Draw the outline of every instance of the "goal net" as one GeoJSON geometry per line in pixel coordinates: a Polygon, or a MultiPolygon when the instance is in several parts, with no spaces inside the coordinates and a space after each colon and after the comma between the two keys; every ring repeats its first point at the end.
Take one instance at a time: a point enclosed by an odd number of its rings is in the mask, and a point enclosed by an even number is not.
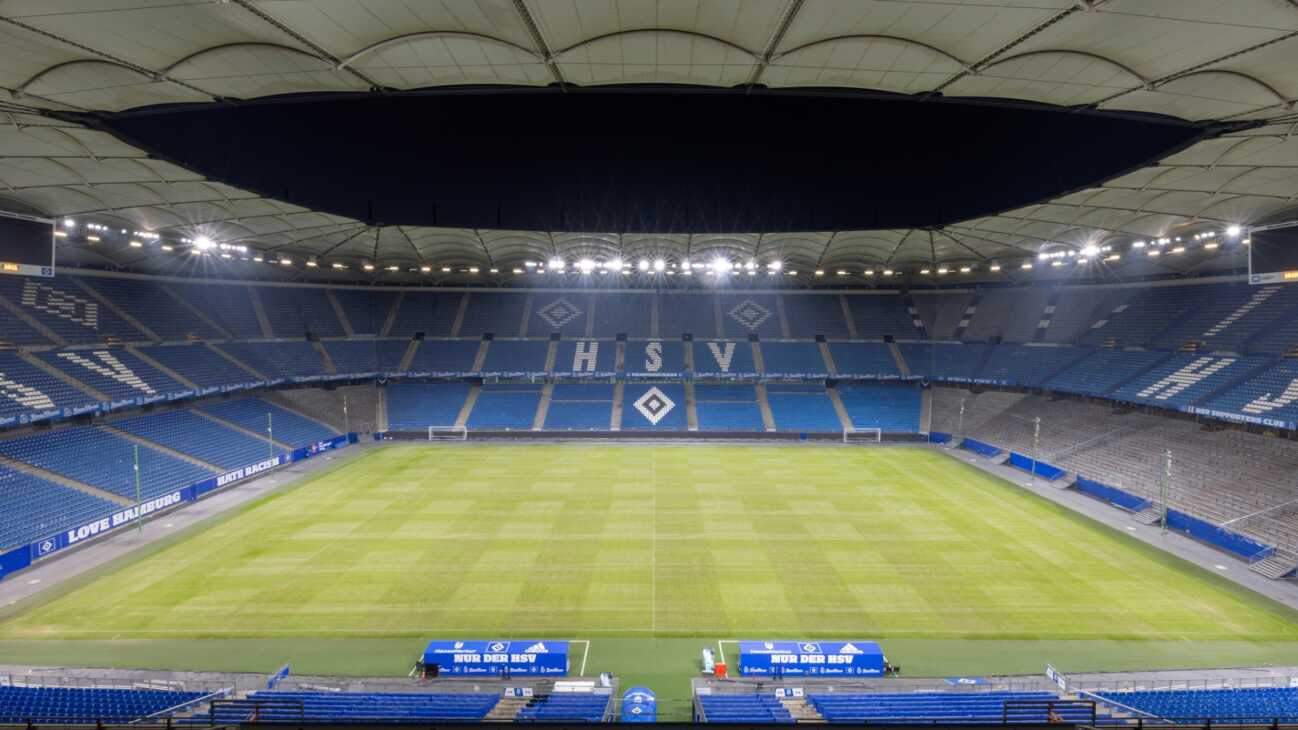
{"type": "Polygon", "coordinates": [[[878,428],[850,428],[843,431],[843,439],[844,443],[880,443],[882,440],[882,431],[878,428]]]}
{"type": "Polygon", "coordinates": [[[453,440],[462,441],[467,440],[467,428],[463,427],[445,426],[428,426],[428,441],[449,440],[453,440]]]}

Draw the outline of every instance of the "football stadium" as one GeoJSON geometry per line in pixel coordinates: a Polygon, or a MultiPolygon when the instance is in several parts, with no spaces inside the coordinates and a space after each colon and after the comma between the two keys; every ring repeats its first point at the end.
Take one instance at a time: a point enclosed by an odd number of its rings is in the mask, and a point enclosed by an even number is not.
{"type": "Polygon", "coordinates": [[[1286,0],[0,0],[0,728],[458,726],[485,722],[1156,727],[1298,728],[1298,3],[1286,0]]]}

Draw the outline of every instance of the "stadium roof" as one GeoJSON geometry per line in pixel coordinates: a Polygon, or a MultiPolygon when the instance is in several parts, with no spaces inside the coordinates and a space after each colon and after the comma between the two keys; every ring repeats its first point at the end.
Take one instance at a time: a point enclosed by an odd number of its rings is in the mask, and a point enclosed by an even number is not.
{"type": "MultiPolygon", "coordinates": [[[[979,272],[1000,261],[1007,271],[1043,250],[1127,244],[1272,219],[1298,207],[1298,1],[1246,0],[1228,3],[1169,0],[1046,0],[986,2],[787,0],[570,0],[328,0],[322,1],[12,0],[0,7],[0,207],[189,239],[202,235],[292,259],[294,271],[316,255],[321,277],[335,260],[357,270],[362,259],[405,279],[449,267],[453,277],[553,258],[713,257],[782,261],[800,270],[969,265],[979,272]],[[586,86],[673,83],[717,87],[824,88],[1021,101],[1108,111],[1163,114],[1188,120],[1248,123],[1176,152],[1152,165],[1042,203],[929,229],[749,234],[663,235],[377,226],[263,197],[156,158],[96,127],[76,122],[77,114],[177,103],[207,103],[305,93],[376,93],[461,85],[586,86]]],[[[59,254],[67,261],[174,272],[192,269],[179,240],[171,258],[121,243],[90,248],[69,240],[59,254]]],[[[1141,263],[1153,273],[1221,267],[1215,250],[1141,263]]]]}

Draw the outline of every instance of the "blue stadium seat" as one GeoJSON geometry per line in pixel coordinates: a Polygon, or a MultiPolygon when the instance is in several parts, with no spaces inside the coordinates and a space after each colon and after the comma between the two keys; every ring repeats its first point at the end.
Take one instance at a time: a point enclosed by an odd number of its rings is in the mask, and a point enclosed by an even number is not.
{"type": "Polygon", "coordinates": [[[549,344],[546,340],[516,340],[496,339],[489,344],[481,373],[504,376],[534,375],[544,373],[549,344]]]}
{"type": "Polygon", "coordinates": [[[691,333],[695,340],[717,337],[715,300],[712,294],[679,292],[677,293],[660,293],[658,298],[659,304],[659,320],[658,335],[664,339],[679,340],[682,334],[691,333]]]}
{"type": "Polygon", "coordinates": [[[255,381],[257,376],[234,365],[227,359],[203,344],[169,345],[138,348],[140,352],[201,387],[217,387],[255,381]]]}
{"type": "Polygon", "coordinates": [[[123,348],[102,347],[76,350],[46,351],[38,354],[43,361],[104,394],[113,400],[134,399],[146,399],[187,390],[187,387],[123,348]]]}
{"type": "Polygon", "coordinates": [[[249,714],[255,711],[259,722],[290,722],[303,720],[320,723],[338,723],[370,721],[387,723],[470,722],[482,720],[499,702],[499,695],[479,692],[433,693],[360,693],[261,691],[249,694],[248,701],[216,708],[211,720],[220,724],[235,724],[249,719],[249,714]],[[262,701],[264,705],[254,710],[256,701],[262,701]]]}
{"type": "Polygon", "coordinates": [[[652,292],[637,292],[633,290],[612,294],[595,294],[593,298],[594,304],[594,321],[592,333],[595,337],[612,338],[621,332],[631,338],[647,338],[651,336],[651,310],[656,295],[652,292]]]}
{"type": "Polygon", "coordinates": [[[338,435],[335,431],[309,419],[258,398],[249,398],[204,404],[200,410],[252,432],[260,434],[268,430],[268,413],[274,440],[291,445],[295,448],[330,439],[338,435]]]}
{"type": "Polygon", "coordinates": [[[877,378],[893,378],[902,376],[888,346],[884,343],[862,342],[829,342],[829,350],[839,376],[848,377],[877,378]]]}
{"type": "Polygon", "coordinates": [[[617,342],[609,340],[565,340],[557,343],[554,367],[554,374],[558,376],[585,377],[609,377],[615,373],[617,342]]]}
{"type": "Polygon", "coordinates": [[[169,287],[234,337],[241,338],[259,338],[267,336],[262,330],[252,303],[249,287],[245,285],[226,284],[170,283],[169,287]]]}
{"type": "Polygon", "coordinates": [[[717,294],[716,298],[722,317],[722,331],[718,336],[726,338],[746,339],[751,334],[757,334],[763,339],[777,339],[783,337],[778,315],[778,306],[775,295],[750,293],[717,294]]]}
{"type": "MultiPolygon", "coordinates": [[[[0,294],[13,305],[70,344],[102,343],[114,339],[126,342],[144,342],[148,338],[98,299],[78,285],[79,278],[64,276],[46,278],[3,276],[0,280],[0,294]]],[[[15,334],[24,336],[20,328],[15,334]]]]}
{"type": "Polygon", "coordinates": [[[423,430],[430,426],[448,427],[453,426],[471,389],[470,384],[458,383],[395,383],[387,386],[388,420],[390,430],[423,430]]]}
{"type": "Polygon", "coordinates": [[[147,499],[214,476],[214,472],[146,446],[139,446],[130,440],[96,427],[75,427],[40,433],[0,442],[0,452],[9,457],[102,489],[132,500],[137,496],[134,466],[137,449],[140,462],[141,497],[147,499]]]}
{"type": "Polygon", "coordinates": [[[498,337],[506,338],[519,336],[527,295],[520,293],[493,293],[477,291],[470,293],[467,307],[459,334],[463,337],[479,337],[489,332],[498,337]]]}
{"type": "Polygon", "coordinates": [[[4,466],[0,466],[0,503],[5,506],[0,512],[0,552],[7,548],[23,545],[57,533],[61,530],[83,524],[121,507],[113,502],[4,466]]]}
{"type": "Polygon", "coordinates": [[[484,384],[481,389],[468,421],[468,428],[475,429],[528,430],[533,426],[540,398],[542,386],[526,384],[484,384]]]}
{"type": "Polygon", "coordinates": [[[750,385],[711,385],[699,384],[694,387],[698,428],[702,431],[761,431],[765,429],[754,386],[750,385]]]}
{"type": "MultiPolygon", "coordinates": [[[[841,693],[807,695],[807,702],[829,722],[882,723],[998,723],[1007,718],[1012,722],[1045,724],[1049,719],[1047,702],[1060,699],[1051,692],[989,692],[841,693]],[[1015,702],[1028,704],[1015,707],[1015,702]]],[[[1064,703],[1054,709],[1060,720],[1067,723],[1090,722],[1092,718],[1091,710],[1083,703],[1064,703]]]]}
{"type": "Polygon", "coordinates": [[[917,433],[920,429],[920,416],[922,401],[922,393],[918,386],[898,383],[842,383],[836,389],[854,428],[878,428],[885,433],[917,433]]]}
{"type": "Polygon", "coordinates": [[[1047,345],[1000,345],[992,348],[980,374],[980,380],[1009,385],[1039,387],[1046,379],[1092,352],[1091,348],[1047,345]]]}
{"type": "Polygon", "coordinates": [[[223,343],[216,346],[236,359],[258,371],[269,378],[313,377],[325,375],[323,360],[310,342],[303,341],[285,342],[245,342],[223,343]]]}
{"type": "Polygon", "coordinates": [[[571,384],[559,383],[554,386],[544,425],[545,430],[607,430],[610,426],[614,386],[607,384],[571,384]]]}
{"type": "Polygon", "coordinates": [[[795,722],[789,712],[771,692],[763,695],[752,694],[720,695],[699,695],[698,699],[706,721],[712,723],[772,723],[791,724],[795,722]]]}
{"type": "Polygon", "coordinates": [[[462,293],[424,293],[406,292],[401,300],[396,318],[390,331],[386,333],[378,332],[389,336],[410,337],[419,332],[423,332],[427,338],[450,337],[463,299],[466,295],[462,293]]]}
{"type": "Polygon", "coordinates": [[[1209,410],[1227,413],[1252,422],[1268,423],[1291,429],[1298,428],[1298,359],[1282,358],[1245,380],[1236,384],[1202,405],[1209,410]]]}
{"type": "Polygon", "coordinates": [[[419,343],[414,356],[408,367],[410,372],[443,374],[466,374],[472,371],[481,342],[476,340],[425,340],[419,343]]]}
{"type": "Polygon", "coordinates": [[[580,338],[585,336],[590,307],[590,295],[571,292],[562,293],[538,293],[534,297],[528,323],[528,336],[535,338],[546,338],[552,333],[560,333],[565,337],[580,338]]]}
{"type": "Polygon", "coordinates": [[[18,686],[0,686],[0,723],[21,723],[52,724],[56,723],[93,724],[99,721],[123,724],[158,714],[204,697],[205,693],[151,690],[18,686]]]}
{"type": "Polygon", "coordinates": [[[766,387],[768,402],[777,431],[805,433],[814,432],[841,432],[843,427],[824,387],[820,385],[773,384],[766,387]]]}
{"type": "Polygon", "coordinates": [[[777,377],[794,377],[823,378],[828,376],[828,370],[818,342],[772,342],[760,343],[765,374],[777,377]]]}
{"type": "Polygon", "coordinates": [[[589,693],[563,693],[557,692],[531,699],[518,713],[517,722],[579,722],[594,723],[601,722],[607,713],[610,702],[610,695],[589,693]]]}
{"type": "Polygon", "coordinates": [[[333,293],[350,325],[353,335],[379,336],[398,297],[396,292],[342,288],[335,288],[333,293]]]}
{"type": "Polygon", "coordinates": [[[684,343],[679,340],[658,340],[636,341],[629,340],[625,343],[624,360],[624,370],[628,377],[663,378],[675,378],[686,372],[684,353],[684,343]]]}
{"type": "Polygon", "coordinates": [[[1042,383],[1044,387],[1065,392],[1094,396],[1105,395],[1124,382],[1170,357],[1169,353],[1144,351],[1130,351],[1107,349],[1097,349],[1042,383]]]}
{"type": "Polygon", "coordinates": [[[783,302],[789,329],[788,336],[797,339],[813,339],[817,334],[831,340],[843,340],[849,338],[849,333],[838,293],[806,293],[798,292],[781,294],[781,298],[783,302]]]}
{"type": "Polygon", "coordinates": [[[1176,721],[1195,722],[1211,720],[1226,724],[1266,724],[1276,721],[1287,723],[1298,721],[1298,688],[1288,687],[1201,690],[1166,690],[1097,692],[1098,696],[1157,717],[1176,721]]]}
{"type": "Polygon", "coordinates": [[[684,386],[678,383],[665,383],[649,384],[629,383],[624,386],[622,427],[624,431],[644,430],[663,431],[687,431],[687,404],[684,386]]]}
{"type": "Polygon", "coordinates": [[[859,339],[880,339],[889,334],[900,340],[921,339],[924,333],[914,324],[919,315],[910,311],[902,297],[894,293],[873,295],[844,295],[851,311],[859,339]]]}
{"type": "Polygon", "coordinates": [[[1244,358],[1181,354],[1176,354],[1113,391],[1110,396],[1117,399],[1172,408],[1188,405],[1200,398],[1224,387],[1270,362],[1270,358],[1244,358]]]}
{"type": "Polygon", "coordinates": [[[302,337],[309,332],[321,337],[340,337],[346,334],[325,289],[305,287],[277,287],[264,286],[255,288],[275,337],[290,338],[302,337]]]}
{"type": "MultiPolygon", "coordinates": [[[[231,470],[261,461],[271,455],[272,447],[265,438],[254,438],[190,411],[177,410],[163,413],[147,415],[114,422],[112,426],[209,463],[231,470]]],[[[277,447],[273,447],[274,453],[281,450],[277,447]]]]}
{"type": "Polygon", "coordinates": [[[193,339],[211,339],[219,337],[219,333],[189,309],[183,306],[159,284],[148,280],[91,276],[84,276],[81,280],[109,299],[118,307],[149,329],[163,341],[183,341],[193,339]]]}
{"type": "Polygon", "coordinates": [[[694,372],[702,377],[755,377],[757,373],[751,342],[745,341],[703,341],[695,340],[693,344],[694,362],[694,372]]]}
{"type": "Polygon", "coordinates": [[[334,364],[337,373],[354,373],[395,372],[410,343],[406,340],[350,340],[346,341],[331,341],[324,343],[325,348],[334,364]]]}
{"type": "Polygon", "coordinates": [[[16,354],[9,352],[0,352],[0,387],[0,419],[46,412],[59,408],[68,408],[92,404],[95,399],[41,369],[26,362],[16,354]]]}
{"type": "Polygon", "coordinates": [[[968,343],[901,343],[899,348],[912,373],[938,381],[965,383],[982,382],[981,373],[984,365],[994,349],[992,345],[968,343]]]}

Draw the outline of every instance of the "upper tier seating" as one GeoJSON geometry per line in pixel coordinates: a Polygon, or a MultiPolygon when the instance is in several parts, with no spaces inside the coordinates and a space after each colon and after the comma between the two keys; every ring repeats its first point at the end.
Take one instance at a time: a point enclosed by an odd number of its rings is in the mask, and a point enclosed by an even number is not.
{"type": "Polygon", "coordinates": [[[981,379],[1004,384],[1031,387],[1038,387],[1048,378],[1091,352],[1090,348],[1059,346],[1006,345],[993,348],[981,371],[981,379]]]}
{"type": "Polygon", "coordinates": [[[1123,400],[1173,407],[1187,405],[1231,383],[1270,362],[1270,358],[1238,358],[1177,354],[1115,390],[1110,397],[1123,400]]]}
{"type": "Polygon", "coordinates": [[[571,384],[559,383],[554,385],[544,425],[545,430],[606,430],[610,427],[614,390],[611,384],[571,384]]]}
{"type": "Polygon", "coordinates": [[[408,366],[409,372],[448,373],[466,373],[472,371],[481,342],[474,340],[425,340],[419,343],[414,356],[408,366]]]}
{"type": "Polygon", "coordinates": [[[941,341],[954,340],[957,327],[967,316],[967,309],[973,297],[972,293],[964,292],[921,291],[913,293],[917,311],[925,324],[931,339],[941,341]]]}
{"type": "Polygon", "coordinates": [[[140,352],[201,387],[215,387],[257,380],[256,376],[235,365],[212,349],[200,343],[189,345],[152,346],[139,348],[140,352]]]}
{"type": "Polygon", "coordinates": [[[352,334],[360,336],[378,336],[387,320],[393,306],[399,295],[394,292],[339,288],[332,291],[350,325],[352,334]]]}
{"type": "MultiPolygon", "coordinates": [[[[42,279],[30,277],[0,276],[0,294],[12,305],[53,332],[69,344],[101,343],[113,339],[129,342],[140,342],[148,340],[145,335],[79,285],[80,278],[64,276],[42,279]]],[[[23,330],[19,329],[15,334],[25,337],[23,330]]]]}
{"type": "Polygon", "coordinates": [[[773,384],[766,387],[768,403],[777,431],[786,432],[842,432],[843,426],[823,386],[808,384],[773,384]]]}
{"type": "Polygon", "coordinates": [[[784,723],[791,724],[795,722],[787,709],[773,694],[715,695],[699,695],[698,699],[706,721],[714,723],[784,723]]]}
{"type": "Polygon", "coordinates": [[[63,529],[88,522],[120,507],[113,502],[4,466],[0,465],[0,502],[4,507],[0,512],[0,552],[11,547],[27,544],[58,532],[63,529]]]}
{"type": "Polygon", "coordinates": [[[716,299],[722,318],[722,332],[720,337],[745,339],[751,334],[757,334],[763,339],[777,339],[783,337],[778,315],[778,306],[775,295],[750,293],[752,294],[717,294],[716,299]]]}
{"type": "Polygon", "coordinates": [[[503,376],[541,374],[545,371],[549,342],[542,340],[509,340],[497,339],[490,342],[482,368],[483,373],[503,376]]]}
{"type": "Polygon", "coordinates": [[[330,439],[339,434],[321,424],[258,398],[249,398],[202,404],[200,409],[216,417],[258,434],[266,433],[268,425],[268,413],[274,440],[296,447],[330,439]]]}
{"type": "Polygon", "coordinates": [[[462,293],[437,293],[405,292],[400,303],[397,315],[389,332],[378,332],[377,334],[388,336],[409,337],[420,331],[428,338],[450,337],[462,302],[466,294],[462,293]]]}
{"type": "Polygon", "coordinates": [[[1298,288],[1290,286],[1254,286],[1244,283],[1202,287],[1187,287],[1191,292],[1200,294],[1186,314],[1173,320],[1170,327],[1152,342],[1152,346],[1161,349],[1176,349],[1189,342],[1203,343],[1204,347],[1201,351],[1222,350],[1239,353],[1252,349],[1246,344],[1269,324],[1281,318],[1298,307],[1298,288]]]}
{"type": "Polygon", "coordinates": [[[748,377],[756,376],[757,372],[751,343],[744,341],[703,341],[695,340],[693,344],[694,364],[694,372],[702,377],[723,377],[727,376],[748,377]]]}
{"type": "Polygon", "coordinates": [[[1169,357],[1168,353],[1158,352],[1097,349],[1045,381],[1044,387],[1068,392],[1094,396],[1105,395],[1122,383],[1169,357]]]}
{"type": "Polygon", "coordinates": [[[309,377],[326,375],[323,361],[311,343],[303,341],[287,342],[246,342],[222,343],[215,346],[269,378],[309,377]]]}
{"type": "Polygon", "coordinates": [[[783,303],[789,330],[788,337],[799,339],[813,339],[817,334],[831,340],[839,340],[848,339],[849,333],[843,311],[840,297],[836,294],[785,294],[780,296],[783,303]]]}
{"type": "Polygon", "coordinates": [[[0,442],[0,453],[12,458],[131,499],[136,498],[135,453],[138,449],[140,467],[141,497],[147,499],[211,477],[214,473],[206,469],[96,427],[75,427],[40,433],[0,442]]]}
{"type": "Polygon", "coordinates": [[[1105,691],[1095,693],[1101,697],[1161,718],[1186,722],[1218,721],[1224,724],[1267,724],[1277,720],[1282,723],[1298,721],[1298,688],[1254,688],[1194,690],[1105,691]]]}
{"type": "Polygon", "coordinates": [[[218,332],[156,283],[145,280],[87,276],[80,280],[100,293],[152,332],[162,341],[182,341],[192,339],[212,339],[220,336],[218,332]]]}
{"type": "Polygon", "coordinates": [[[555,332],[560,333],[565,337],[585,337],[592,299],[589,294],[569,293],[537,293],[534,297],[528,323],[527,336],[535,338],[544,338],[555,332]]]}
{"type": "Polygon", "coordinates": [[[884,378],[891,377],[899,377],[901,373],[889,347],[882,343],[849,343],[835,342],[828,345],[838,375],[846,377],[884,378]]]}
{"type": "Polygon", "coordinates": [[[717,331],[715,300],[710,294],[679,293],[677,294],[662,294],[658,296],[659,318],[658,336],[671,340],[676,340],[686,333],[692,334],[696,341],[716,337],[717,331]]]}
{"type": "Polygon", "coordinates": [[[598,723],[604,719],[610,702],[610,695],[579,693],[556,692],[531,699],[519,712],[517,718],[518,722],[547,722],[598,723]]]}
{"type": "Polygon", "coordinates": [[[500,338],[507,338],[519,336],[527,295],[520,293],[488,293],[475,291],[470,294],[459,333],[460,337],[479,337],[489,332],[500,338]]]}
{"type": "Polygon", "coordinates": [[[1045,331],[1043,340],[1047,342],[1068,343],[1076,342],[1095,322],[1106,317],[1115,309],[1135,296],[1141,290],[1130,288],[1060,287],[1055,309],[1050,318],[1050,325],[1045,331]]]}
{"type": "Polygon", "coordinates": [[[920,429],[920,414],[923,394],[917,386],[891,383],[842,383],[836,389],[854,428],[878,428],[885,433],[917,433],[920,429]]]}
{"type": "Polygon", "coordinates": [[[777,376],[821,378],[828,376],[828,369],[818,343],[814,342],[762,342],[760,346],[766,375],[777,376]]]}
{"type": "Polygon", "coordinates": [[[685,343],[679,340],[667,340],[629,341],[625,342],[624,360],[624,370],[629,377],[661,377],[668,378],[677,377],[686,372],[685,351],[685,343]]]}
{"type": "Polygon", "coordinates": [[[0,723],[24,724],[30,722],[38,724],[68,723],[73,724],[92,724],[100,721],[123,724],[151,716],[201,698],[205,693],[151,690],[13,686],[0,686],[0,723]]]}
{"type": "Polygon", "coordinates": [[[542,385],[520,384],[483,384],[466,426],[472,429],[530,430],[534,422],[542,388],[542,385]]]}
{"type": "MultiPolygon", "coordinates": [[[[927,692],[858,694],[854,693],[808,694],[807,702],[830,722],[970,723],[974,722],[999,723],[1007,717],[1012,722],[1045,724],[1048,720],[1047,701],[1059,699],[1051,692],[927,692]],[[1033,702],[1030,706],[1006,707],[1006,702],[1033,702]]],[[[1056,713],[1064,723],[1091,722],[1092,714],[1084,703],[1069,703],[1055,707],[1056,713]]]]}
{"type": "Polygon", "coordinates": [[[995,346],[980,344],[936,343],[903,343],[898,346],[908,366],[913,374],[924,376],[934,380],[957,382],[979,382],[982,378],[981,374],[984,364],[995,346]]]}
{"type": "Polygon", "coordinates": [[[694,386],[698,429],[704,431],[763,431],[765,427],[757,399],[755,387],[751,385],[711,385],[699,384],[694,386]]]}
{"type": "Polygon", "coordinates": [[[630,291],[623,293],[594,295],[594,320],[592,334],[597,337],[612,338],[619,334],[624,334],[631,338],[646,338],[651,336],[652,307],[660,306],[661,297],[655,293],[630,291]]]}
{"type": "Polygon", "coordinates": [[[986,342],[998,336],[1008,343],[1020,343],[1032,341],[1051,292],[1043,287],[1022,287],[1011,289],[995,289],[982,294],[976,309],[962,337],[967,342],[986,342]]]}
{"type": "Polygon", "coordinates": [[[1097,312],[1098,318],[1081,337],[1081,343],[1097,346],[1105,345],[1111,341],[1120,347],[1147,347],[1174,322],[1192,316],[1204,298],[1215,296],[1222,291],[1219,285],[1195,286],[1154,287],[1142,290],[1132,298],[1107,312],[1097,312]]]}
{"type": "MultiPolygon", "coordinates": [[[[295,722],[338,723],[376,721],[389,723],[436,722],[474,722],[482,720],[499,702],[499,693],[356,693],[261,691],[249,694],[249,701],[262,700],[265,704],[257,709],[257,720],[261,722],[295,722]]],[[[217,709],[212,719],[217,723],[236,724],[247,719],[252,708],[248,702],[217,709]]]]}
{"type": "Polygon", "coordinates": [[[609,340],[600,341],[594,340],[564,340],[556,343],[556,355],[552,373],[559,376],[588,377],[607,377],[613,375],[615,371],[617,342],[609,340]]]}
{"type": "Polygon", "coordinates": [[[901,296],[892,293],[876,295],[846,295],[857,333],[859,339],[880,339],[885,335],[891,334],[898,339],[919,339],[924,336],[914,323],[917,313],[912,315],[901,296]]]}
{"type": "Polygon", "coordinates": [[[38,346],[52,344],[49,340],[4,306],[0,305],[0,344],[6,344],[16,346],[38,346]]]}
{"type": "Polygon", "coordinates": [[[50,351],[39,353],[41,360],[104,394],[113,400],[147,398],[188,390],[185,386],[123,348],[109,348],[105,347],[81,350],[50,351]]]}
{"type": "Polygon", "coordinates": [[[687,427],[687,405],[685,389],[682,384],[676,383],[642,384],[629,383],[624,386],[623,403],[622,430],[686,431],[687,427]]]}
{"type": "Polygon", "coordinates": [[[47,412],[57,408],[73,407],[92,403],[94,399],[43,370],[25,361],[16,354],[9,352],[0,352],[0,418],[15,417],[24,414],[47,412]]]}
{"type": "Polygon", "coordinates": [[[1298,418],[1298,359],[1283,358],[1248,379],[1237,383],[1203,405],[1207,408],[1232,413],[1247,419],[1263,419],[1282,423],[1289,428],[1294,428],[1298,418]]]}
{"type": "Polygon", "coordinates": [[[337,373],[395,372],[410,343],[406,340],[351,340],[349,341],[331,341],[324,343],[325,348],[334,364],[337,373]]]}
{"type": "Polygon", "coordinates": [[[269,456],[271,445],[263,438],[258,439],[187,410],[178,410],[141,416],[111,423],[112,427],[128,432],[214,465],[231,470],[261,461],[269,456]]]}
{"type": "Polygon", "coordinates": [[[346,334],[324,289],[307,287],[258,287],[256,291],[275,336],[283,338],[293,338],[302,337],[309,332],[321,337],[340,337],[346,334]]]}
{"type": "Polygon", "coordinates": [[[205,315],[232,336],[238,338],[260,338],[268,336],[262,330],[253,305],[249,288],[240,284],[182,284],[170,283],[165,285],[205,315]]]}
{"type": "Polygon", "coordinates": [[[395,383],[387,386],[388,421],[390,429],[398,431],[405,430],[422,430],[430,426],[448,427],[453,426],[471,389],[467,383],[395,383]]]}

